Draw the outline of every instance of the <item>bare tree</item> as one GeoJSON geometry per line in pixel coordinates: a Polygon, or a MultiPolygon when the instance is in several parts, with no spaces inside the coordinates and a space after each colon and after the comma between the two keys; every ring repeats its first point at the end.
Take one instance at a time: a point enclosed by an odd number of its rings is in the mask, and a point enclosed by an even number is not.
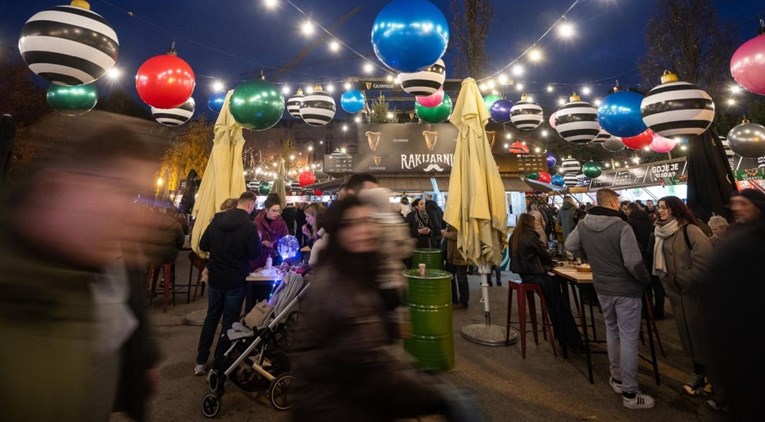
{"type": "Polygon", "coordinates": [[[486,69],[487,58],[485,45],[492,16],[492,7],[489,0],[452,0],[450,7],[453,15],[451,35],[457,49],[456,74],[462,76],[481,77],[486,69]]]}
{"type": "Polygon", "coordinates": [[[647,55],[641,59],[640,66],[641,75],[647,87],[652,87],[658,84],[660,76],[665,69],[675,71],[681,80],[698,84],[708,90],[714,96],[723,90],[722,82],[728,80],[728,64],[735,47],[735,43],[731,26],[721,23],[716,9],[711,0],[656,0],[653,13],[647,25],[646,34],[647,55]]]}

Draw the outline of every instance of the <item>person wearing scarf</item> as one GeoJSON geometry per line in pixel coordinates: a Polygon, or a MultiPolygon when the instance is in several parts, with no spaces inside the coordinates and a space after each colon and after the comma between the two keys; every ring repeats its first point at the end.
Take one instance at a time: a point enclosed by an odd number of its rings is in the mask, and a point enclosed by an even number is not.
{"type": "Polygon", "coordinates": [[[712,387],[707,377],[707,368],[710,346],[704,324],[704,311],[701,305],[701,299],[704,288],[700,281],[703,275],[708,271],[712,256],[713,248],[711,241],[699,227],[696,219],[680,198],[670,196],[659,199],[657,210],[658,218],[655,224],[652,246],[653,256],[652,274],[659,276],[670,301],[684,351],[693,359],[693,375],[691,381],[683,386],[683,390],[691,396],[710,395],[712,387]]]}
{"type": "Polygon", "coordinates": [[[417,240],[416,248],[432,248],[436,246],[432,243],[433,234],[435,231],[425,205],[425,201],[417,197],[412,203],[412,211],[407,216],[407,221],[409,224],[411,236],[417,240]]]}

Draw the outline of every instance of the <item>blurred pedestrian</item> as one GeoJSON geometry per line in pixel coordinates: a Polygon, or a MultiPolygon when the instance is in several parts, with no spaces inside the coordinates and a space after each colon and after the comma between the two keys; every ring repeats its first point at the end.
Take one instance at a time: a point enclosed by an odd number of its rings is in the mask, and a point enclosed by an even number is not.
{"type": "Polygon", "coordinates": [[[452,226],[446,223],[446,228],[441,231],[442,237],[447,241],[446,254],[447,271],[453,273],[452,280],[452,299],[453,309],[468,309],[469,303],[470,290],[467,276],[468,262],[462,253],[457,247],[457,230],[452,226]]]}
{"type": "Polygon", "coordinates": [[[410,203],[409,198],[406,196],[402,196],[400,202],[399,207],[402,217],[406,218],[408,214],[409,214],[411,210],[409,205],[410,203]]]}
{"type": "Polygon", "coordinates": [[[729,226],[728,221],[724,218],[717,215],[710,217],[708,224],[714,235],[709,239],[714,247],[718,246],[721,240],[725,238],[727,234],[729,226]]]}
{"type": "Polygon", "coordinates": [[[560,224],[562,232],[562,239],[560,239],[560,243],[564,243],[566,239],[574,228],[576,224],[575,217],[576,217],[577,207],[572,197],[566,195],[564,198],[563,204],[556,217],[558,224],[560,224]]]}
{"type": "Polygon", "coordinates": [[[684,351],[693,360],[693,374],[691,380],[682,386],[686,394],[693,396],[698,396],[710,394],[712,387],[707,376],[707,365],[709,361],[709,350],[707,333],[703,325],[704,311],[701,305],[701,291],[700,280],[704,273],[708,271],[713,251],[711,241],[698,226],[695,218],[689,208],[678,197],[669,196],[659,199],[654,233],[655,241],[653,247],[653,275],[659,276],[672,306],[674,317],[684,351]]]}
{"type": "Polygon", "coordinates": [[[731,196],[729,206],[734,215],[735,226],[758,226],[763,216],[763,204],[765,204],[765,194],[755,189],[745,189],[740,192],[736,192],[731,196]]]}

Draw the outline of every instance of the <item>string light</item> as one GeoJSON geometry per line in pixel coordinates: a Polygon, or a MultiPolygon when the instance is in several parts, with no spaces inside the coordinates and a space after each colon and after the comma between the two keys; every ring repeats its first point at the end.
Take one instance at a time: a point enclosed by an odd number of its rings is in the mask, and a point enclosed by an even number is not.
{"type": "Polygon", "coordinates": [[[336,40],[332,40],[329,44],[329,49],[333,52],[338,52],[340,49],[340,44],[336,40]]]}
{"type": "Polygon", "coordinates": [[[107,76],[110,80],[114,81],[120,78],[122,72],[116,67],[111,67],[107,72],[107,76]]]}
{"type": "Polygon", "coordinates": [[[391,75],[389,75],[391,74],[387,75],[386,80],[389,82],[393,82],[395,78],[391,75]]]}
{"type": "Polygon", "coordinates": [[[333,93],[335,90],[335,88],[333,84],[328,84],[326,87],[326,92],[331,93],[333,93]]]}
{"type": "Polygon", "coordinates": [[[305,88],[305,92],[308,94],[313,94],[314,92],[314,87],[312,86],[308,86],[305,88]]]}
{"type": "Polygon", "coordinates": [[[219,80],[215,80],[212,84],[211,86],[212,90],[216,92],[222,91],[226,88],[224,88],[224,84],[220,81],[219,80]]]}
{"type": "Polygon", "coordinates": [[[594,103],[595,106],[600,106],[602,102],[603,101],[599,98],[598,98],[596,99],[595,99],[593,103],[594,103]]]}
{"type": "Polygon", "coordinates": [[[278,0],[264,0],[264,2],[265,6],[269,9],[274,9],[278,4],[278,0]]]}
{"type": "Polygon", "coordinates": [[[290,87],[288,85],[284,85],[282,88],[282,93],[286,95],[288,95],[291,91],[290,92],[290,87]]]}
{"type": "Polygon", "coordinates": [[[352,86],[350,82],[345,82],[344,84],[344,88],[345,90],[349,90],[353,87],[352,86]]]}
{"type": "Polygon", "coordinates": [[[540,50],[536,49],[529,51],[529,60],[533,62],[538,62],[542,60],[542,54],[540,50]]]}
{"type": "Polygon", "coordinates": [[[732,98],[730,98],[727,100],[727,104],[730,106],[732,106],[736,104],[736,100],[732,98]]]}
{"type": "Polygon", "coordinates": [[[558,103],[559,105],[563,105],[567,103],[566,102],[565,98],[562,98],[562,97],[558,99],[558,103]]]}
{"type": "Polygon", "coordinates": [[[567,39],[573,37],[575,34],[575,29],[573,25],[571,23],[567,22],[562,22],[558,27],[558,35],[562,38],[567,39]]]}
{"type": "Polygon", "coordinates": [[[363,67],[363,71],[368,74],[373,72],[374,71],[374,67],[372,63],[370,62],[366,62],[363,67]]]}
{"type": "Polygon", "coordinates": [[[498,76],[498,80],[501,85],[506,85],[509,81],[509,79],[507,75],[503,73],[498,76]]]}
{"type": "Polygon", "coordinates": [[[742,92],[742,88],[738,85],[733,85],[729,88],[732,94],[737,94],[742,92]]]}
{"type": "Polygon", "coordinates": [[[554,87],[551,85],[547,85],[546,89],[548,93],[552,93],[554,91],[554,87]]]}
{"type": "Polygon", "coordinates": [[[524,72],[524,68],[520,65],[514,65],[512,69],[512,74],[515,76],[521,76],[524,72]]]}
{"type": "Polygon", "coordinates": [[[591,88],[587,86],[585,86],[581,89],[581,93],[584,95],[590,95],[591,93],[591,88]]]}
{"type": "Polygon", "coordinates": [[[524,85],[522,83],[518,83],[516,86],[516,90],[518,91],[522,91],[524,89],[524,85]]]}
{"type": "Polygon", "coordinates": [[[306,21],[302,24],[301,29],[302,33],[307,36],[313,35],[315,29],[313,23],[310,21],[306,21]]]}

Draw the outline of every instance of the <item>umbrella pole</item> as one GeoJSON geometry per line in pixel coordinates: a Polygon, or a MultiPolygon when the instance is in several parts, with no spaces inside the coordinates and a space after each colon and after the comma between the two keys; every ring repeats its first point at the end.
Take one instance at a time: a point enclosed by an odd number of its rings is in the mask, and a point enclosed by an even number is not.
{"type": "Polygon", "coordinates": [[[518,335],[515,330],[509,330],[509,337],[507,334],[506,327],[491,324],[490,307],[488,285],[488,275],[491,270],[491,266],[487,263],[483,263],[478,265],[481,280],[482,300],[484,304],[485,320],[485,324],[475,324],[464,326],[461,331],[463,338],[474,343],[487,346],[500,346],[504,345],[508,346],[517,342],[518,335]]]}

